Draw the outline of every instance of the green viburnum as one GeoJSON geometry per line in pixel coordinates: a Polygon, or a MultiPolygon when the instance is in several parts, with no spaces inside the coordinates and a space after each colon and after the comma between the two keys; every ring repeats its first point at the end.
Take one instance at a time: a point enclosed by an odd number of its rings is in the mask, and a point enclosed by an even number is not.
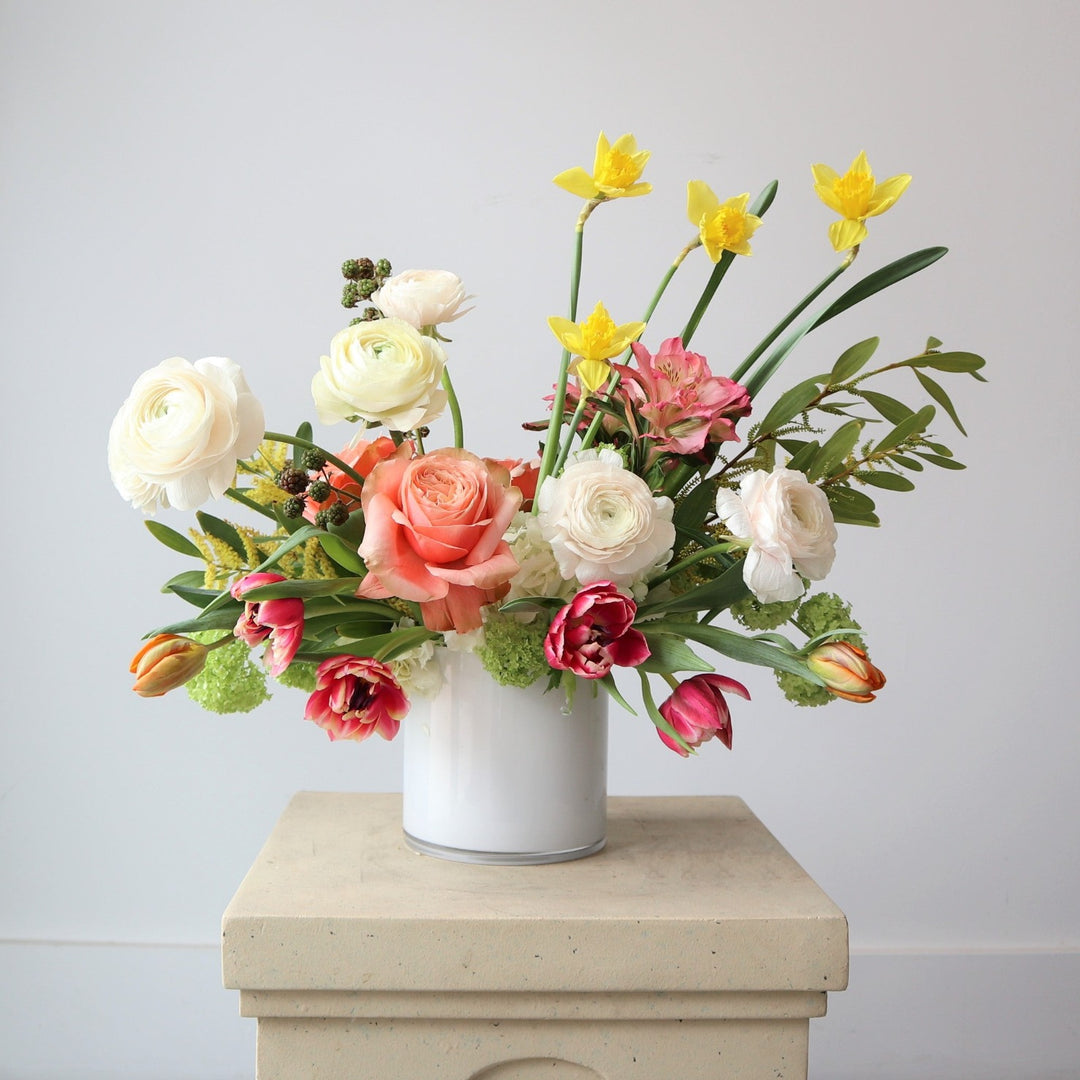
{"type": "Polygon", "coordinates": [[[484,667],[500,685],[508,685],[525,688],[550,671],[544,653],[543,644],[548,628],[548,622],[540,617],[528,624],[512,615],[495,612],[484,620],[484,643],[476,651],[484,667]]]}
{"type": "MultiPolygon", "coordinates": [[[[795,621],[801,630],[810,638],[841,628],[860,628],[860,624],[854,620],[851,614],[851,605],[835,593],[821,592],[807,598],[799,605],[795,621]]],[[[787,699],[800,706],[814,707],[828,704],[838,698],[824,687],[815,684],[792,673],[776,672],[777,683],[787,699]]],[[[837,634],[836,640],[845,641],[865,650],[865,645],[861,636],[853,633],[837,634]]],[[[778,607],[787,605],[768,605],[778,607]]]]}
{"type": "Polygon", "coordinates": [[[278,682],[283,686],[298,689],[310,694],[315,689],[317,664],[313,662],[298,661],[293,660],[286,670],[276,677],[278,682]]]}
{"type": "Polygon", "coordinates": [[[791,618],[798,606],[798,600],[790,601],[781,601],[763,604],[754,597],[750,595],[732,605],[730,610],[734,618],[745,627],[753,631],[766,631],[775,629],[791,618]]]}
{"type": "MultiPolygon", "coordinates": [[[[267,688],[265,669],[252,659],[251,650],[241,642],[212,650],[207,656],[205,666],[199,674],[185,684],[190,698],[207,710],[221,714],[249,712],[272,697],[267,688]]],[[[216,630],[191,634],[193,638],[208,644],[222,637],[216,630]]]]}

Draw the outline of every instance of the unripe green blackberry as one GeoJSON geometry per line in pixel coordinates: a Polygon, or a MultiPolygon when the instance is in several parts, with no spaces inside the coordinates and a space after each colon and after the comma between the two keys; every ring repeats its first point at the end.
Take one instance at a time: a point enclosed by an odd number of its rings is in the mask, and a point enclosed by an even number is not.
{"type": "Polygon", "coordinates": [[[290,519],[294,519],[300,517],[303,513],[305,506],[305,499],[294,496],[286,500],[282,506],[282,511],[285,516],[290,519]]]}
{"type": "Polygon", "coordinates": [[[361,276],[359,260],[353,259],[347,259],[342,265],[341,270],[342,276],[349,280],[358,280],[361,276]]]}
{"type": "Polygon", "coordinates": [[[330,515],[328,509],[322,509],[317,512],[315,516],[314,523],[317,527],[324,529],[328,528],[330,521],[330,515]]]}
{"type": "Polygon", "coordinates": [[[289,466],[280,470],[275,479],[277,486],[293,495],[299,495],[306,491],[309,483],[308,472],[289,466]]]}
{"type": "Polygon", "coordinates": [[[309,486],[307,493],[307,497],[318,503],[324,502],[330,497],[331,491],[330,484],[323,480],[317,480],[309,486]]]}
{"type": "Polygon", "coordinates": [[[367,307],[363,311],[359,321],[375,321],[383,317],[381,313],[376,307],[367,307]]]}
{"type": "Polygon", "coordinates": [[[348,521],[349,513],[343,502],[335,502],[327,511],[330,524],[339,526],[343,525],[348,521]]]}
{"type": "Polygon", "coordinates": [[[360,300],[359,285],[353,281],[349,281],[343,288],[341,302],[343,307],[352,308],[356,307],[360,300]]]}
{"type": "Polygon", "coordinates": [[[377,290],[378,286],[376,280],[367,279],[356,284],[357,291],[360,299],[365,300],[369,299],[372,294],[377,290]]]}
{"type": "Polygon", "coordinates": [[[301,456],[301,464],[304,469],[315,471],[322,469],[326,465],[327,459],[325,454],[322,450],[312,447],[304,450],[301,456]]]}
{"type": "Polygon", "coordinates": [[[384,258],[378,260],[374,266],[375,276],[380,279],[388,277],[392,274],[391,262],[384,258]]]}

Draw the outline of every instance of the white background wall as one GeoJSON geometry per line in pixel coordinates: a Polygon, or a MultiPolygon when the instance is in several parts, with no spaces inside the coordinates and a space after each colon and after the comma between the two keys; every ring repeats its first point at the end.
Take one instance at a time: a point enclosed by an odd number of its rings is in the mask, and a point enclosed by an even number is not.
{"type": "MultiPolygon", "coordinates": [[[[915,179],[899,206],[873,223],[856,275],[924,245],[948,244],[947,259],[810,337],[777,384],[825,371],[845,346],[877,332],[889,358],[914,354],[930,334],[987,356],[989,385],[951,378],[969,440],[937,424],[969,471],[925,474],[915,495],[881,496],[882,530],[844,529],[832,585],[851,600],[890,683],[875,705],[797,711],[783,703],[767,675],[743,671],[755,701],[737,706],[734,754],[714,745],[690,762],[662,749],[647,721],[615,717],[610,786],[612,793],[739,793],[849,915],[855,956],[851,988],[813,1028],[811,1074],[824,1077],[1063,1077],[1079,1075],[1078,729],[1074,698],[1077,483],[1070,456],[1077,404],[1077,6],[1070,3],[568,3],[66,3],[11,0],[0,5],[2,293],[6,603],[0,796],[0,1077],[221,1077],[251,1075],[253,1028],[218,984],[216,942],[222,908],[295,789],[384,790],[398,787],[397,744],[333,745],[301,719],[303,696],[292,690],[250,716],[213,717],[179,694],[146,702],[129,693],[128,661],[143,631],[179,614],[156,587],[180,568],[111,489],[104,457],[106,428],[137,374],[167,356],[229,355],[242,364],[274,427],[313,417],[308,388],[318,357],[347,318],[337,304],[339,261],[359,254],[457,270],[479,299],[476,311],[454,327],[451,360],[473,450],[502,456],[530,450],[517,421],[541,416],[557,355],[544,320],[563,311],[575,200],[549,183],[556,171],[590,161],[597,131],[633,131],[651,151],[652,196],[601,209],[588,228],[583,306],[601,297],[621,321],[637,317],[667,263],[692,232],[684,215],[685,180],[698,176],[724,195],[782,182],[751,259],[735,266],[694,343],[724,371],[834,262],[808,166],[820,160],[841,169],[864,147],[880,177],[910,171],[915,179]]],[[[651,340],[677,332],[706,272],[699,260],[658,311],[651,340]]]]}

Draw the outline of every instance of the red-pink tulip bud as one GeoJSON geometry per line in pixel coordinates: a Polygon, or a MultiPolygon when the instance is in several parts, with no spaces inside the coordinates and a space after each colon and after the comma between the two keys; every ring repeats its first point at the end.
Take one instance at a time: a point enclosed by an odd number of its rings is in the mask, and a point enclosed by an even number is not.
{"type": "Polygon", "coordinates": [[[874,700],[876,692],[884,686],[886,681],[884,674],[869,661],[864,651],[849,643],[837,640],[820,645],[811,652],[807,660],[807,666],[822,679],[830,692],[844,699],[857,702],[868,702],[874,700]]]}
{"type": "Polygon", "coordinates": [[[135,656],[129,670],[137,675],[133,690],[141,696],[150,697],[161,696],[187,682],[203,669],[209,651],[207,647],[191,639],[171,634],[158,634],[151,638],[135,656]]]}

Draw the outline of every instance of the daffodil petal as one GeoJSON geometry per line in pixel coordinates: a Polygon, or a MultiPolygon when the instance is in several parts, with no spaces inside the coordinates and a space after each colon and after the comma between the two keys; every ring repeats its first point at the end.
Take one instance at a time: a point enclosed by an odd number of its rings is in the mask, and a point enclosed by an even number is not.
{"type": "Polygon", "coordinates": [[[830,224],[828,236],[834,248],[838,252],[846,251],[860,243],[866,236],[868,231],[865,225],[860,221],[846,219],[842,219],[830,224]]]}
{"type": "Polygon", "coordinates": [[[865,151],[860,151],[850,167],[849,172],[861,174],[873,174],[865,151]]]}
{"type": "Polygon", "coordinates": [[[624,350],[643,333],[646,326],[645,322],[635,322],[621,325],[617,327],[613,336],[610,347],[609,357],[613,357],[624,350]]]}
{"type": "Polygon", "coordinates": [[[687,212],[690,222],[696,226],[700,226],[703,218],[720,206],[719,199],[704,181],[698,180],[690,180],[687,186],[687,212]]]}
{"type": "Polygon", "coordinates": [[[593,176],[599,175],[604,164],[610,152],[611,148],[609,141],[602,130],[598,137],[594,159],[594,163],[593,176]]]}
{"type": "Polygon", "coordinates": [[[839,174],[829,166],[820,163],[811,166],[815,187],[823,186],[831,189],[839,178],[839,174]]]}
{"type": "Polygon", "coordinates": [[[892,177],[876,186],[868,207],[867,216],[876,216],[886,211],[896,202],[906,189],[912,178],[909,174],[905,174],[892,177]]]}
{"type": "Polygon", "coordinates": [[[573,354],[578,354],[582,351],[584,344],[580,326],[570,320],[557,316],[553,316],[548,318],[548,324],[553,333],[566,350],[573,354]]]}
{"type": "Polygon", "coordinates": [[[600,193],[610,198],[631,197],[648,194],[652,189],[652,184],[645,182],[642,182],[633,184],[626,188],[619,188],[606,185],[598,185],[600,193]]]}
{"type": "Polygon", "coordinates": [[[590,200],[600,193],[592,177],[579,166],[567,170],[557,175],[553,180],[556,185],[579,197],[590,200]]]}
{"type": "Polygon", "coordinates": [[[572,367],[573,374],[578,378],[582,385],[589,393],[593,393],[606,383],[610,377],[611,367],[606,361],[600,360],[579,359],[572,367]]]}

